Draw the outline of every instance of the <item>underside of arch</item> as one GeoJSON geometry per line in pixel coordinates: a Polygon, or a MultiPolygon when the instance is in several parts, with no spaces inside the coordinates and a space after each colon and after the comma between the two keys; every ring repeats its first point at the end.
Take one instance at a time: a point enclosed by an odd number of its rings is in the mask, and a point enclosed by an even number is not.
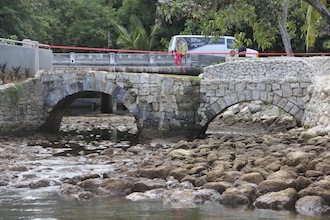
{"type": "MultiPolygon", "coordinates": [[[[201,129],[200,136],[204,136],[207,129],[209,125],[215,118],[217,116],[222,113],[230,107],[236,104],[244,102],[257,101],[262,101],[267,103],[278,107],[295,118],[298,126],[302,126],[302,120],[304,113],[304,109],[302,109],[298,106],[289,100],[285,98],[270,99],[268,97],[256,99],[251,98],[247,99],[237,98],[238,97],[237,93],[233,94],[220,98],[212,104],[206,107],[204,106],[205,111],[204,113],[204,117],[201,123],[201,129]]],[[[274,96],[275,94],[271,94],[274,96]]]]}

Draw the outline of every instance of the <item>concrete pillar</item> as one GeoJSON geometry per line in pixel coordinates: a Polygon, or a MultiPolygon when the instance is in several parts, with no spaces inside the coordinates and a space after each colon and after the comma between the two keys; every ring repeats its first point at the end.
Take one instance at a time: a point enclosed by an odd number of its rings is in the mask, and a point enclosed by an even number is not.
{"type": "Polygon", "coordinates": [[[112,96],[107,94],[102,93],[101,96],[101,113],[113,113],[113,109],[112,96]]]}

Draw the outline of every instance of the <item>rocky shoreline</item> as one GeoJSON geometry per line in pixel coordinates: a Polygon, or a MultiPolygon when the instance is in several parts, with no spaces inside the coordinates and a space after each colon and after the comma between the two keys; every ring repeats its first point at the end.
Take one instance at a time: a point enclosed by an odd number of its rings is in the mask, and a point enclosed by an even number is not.
{"type": "MultiPolygon", "coordinates": [[[[194,207],[206,202],[217,202],[228,206],[283,210],[295,210],[304,215],[330,215],[330,132],[323,128],[310,129],[296,128],[294,123],[286,117],[270,117],[256,116],[252,109],[260,107],[248,105],[248,110],[242,110],[247,106],[241,106],[238,110],[232,107],[217,123],[209,126],[225,128],[224,123],[235,125],[230,116],[240,114],[236,125],[248,132],[241,134],[230,132],[212,133],[205,139],[197,139],[190,141],[177,139],[161,140],[153,140],[148,143],[140,143],[133,145],[124,141],[119,142],[104,140],[85,142],[77,136],[60,140],[38,136],[22,138],[0,137],[0,189],[5,190],[24,188],[28,190],[36,190],[47,187],[55,187],[60,195],[69,199],[89,200],[98,197],[122,196],[132,200],[158,199],[175,207],[194,207]],[[76,155],[53,157],[60,152],[65,151],[64,146],[80,145],[83,149],[76,155]],[[261,123],[259,127],[253,129],[246,119],[261,123]],[[53,144],[60,144],[64,148],[53,148],[53,144]],[[279,127],[273,126],[274,121],[281,122],[279,127]]],[[[83,130],[89,129],[85,121],[80,119],[63,125],[62,130],[71,130],[70,126],[77,125],[83,130]]],[[[108,121],[95,123],[91,119],[87,120],[90,125],[97,125],[101,128],[118,125],[108,121]]],[[[119,129],[134,133],[135,127],[119,125],[119,129]]],[[[117,122],[125,120],[126,124],[135,124],[122,116],[117,116],[117,122]]]]}

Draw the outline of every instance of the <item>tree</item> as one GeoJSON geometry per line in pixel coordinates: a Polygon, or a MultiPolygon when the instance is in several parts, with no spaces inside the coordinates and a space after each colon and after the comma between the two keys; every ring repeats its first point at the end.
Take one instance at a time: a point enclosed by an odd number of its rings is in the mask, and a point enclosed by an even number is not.
{"type": "MultiPolygon", "coordinates": [[[[290,40],[291,41],[290,33],[287,29],[287,23],[289,7],[290,7],[289,0],[282,1],[266,0],[222,0],[218,1],[204,0],[189,0],[187,1],[179,0],[174,1],[167,1],[160,6],[160,10],[166,20],[171,20],[175,15],[178,19],[185,17],[191,18],[202,24],[202,30],[201,34],[220,36],[226,34],[235,30],[237,39],[238,37],[246,35],[239,33],[251,33],[251,38],[259,45],[257,46],[263,50],[271,47],[276,41],[280,33],[287,53],[292,53],[290,40]]],[[[252,41],[248,39],[240,39],[246,44],[252,41]]]]}
{"type": "Polygon", "coordinates": [[[120,25],[115,22],[114,23],[115,26],[119,35],[117,41],[116,40],[117,45],[124,49],[147,50],[148,50],[152,49],[154,42],[155,35],[159,27],[158,25],[154,25],[150,34],[148,34],[139,18],[135,15],[131,15],[129,19],[130,23],[128,30],[124,27],[120,25]]]}
{"type": "Polygon", "coordinates": [[[324,19],[328,24],[329,26],[330,24],[330,12],[326,6],[319,1],[317,0],[303,0],[312,6],[315,10],[319,12],[319,13],[324,19]]]}

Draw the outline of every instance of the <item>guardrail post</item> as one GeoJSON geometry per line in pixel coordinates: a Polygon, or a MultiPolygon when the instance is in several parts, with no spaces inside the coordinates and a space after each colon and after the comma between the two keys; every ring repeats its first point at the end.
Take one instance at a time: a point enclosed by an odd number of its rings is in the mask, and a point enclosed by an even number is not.
{"type": "Polygon", "coordinates": [[[70,64],[73,64],[71,65],[75,64],[75,52],[70,52],[70,64]]]}
{"type": "Polygon", "coordinates": [[[115,65],[116,63],[116,57],[115,53],[110,53],[109,58],[110,65],[115,65]]]}
{"type": "Polygon", "coordinates": [[[149,63],[151,66],[155,64],[155,55],[153,54],[149,54],[149,63]]]}
{"type": "Polygon", "coordinates": [[[186,66],[191,66],[191,54],[187,54],[186,57],[186,66]]]}
{"type": "Polygon", "coordinates": [[[40,53],[39,48],[39,44],[38,46],[39,42],[37,41],[32,41],[30,42],[34,44],[33,45],[35,52],[35,71],[38,71],[40,67],[40,61],[39,57],[40,53]]]}

